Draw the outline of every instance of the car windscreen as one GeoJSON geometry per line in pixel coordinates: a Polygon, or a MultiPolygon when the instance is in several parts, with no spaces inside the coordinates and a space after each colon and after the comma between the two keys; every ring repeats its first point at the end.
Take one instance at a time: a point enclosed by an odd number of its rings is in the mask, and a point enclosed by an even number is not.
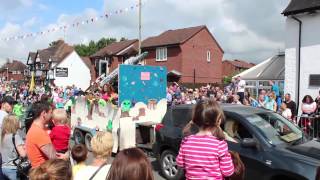
{"type": "Polygon", "coordinates": [[[285,143],[290,143],[301,138],[302,137],[302,133],[300,129],[292,123],[280,115],[276,113],[270,112],[265,112],[267,113],[262,113],[252,114],[246,117],[251,124],[259,130],[262,134],[269,142],[270,143],[275,145],[285,143]]]}

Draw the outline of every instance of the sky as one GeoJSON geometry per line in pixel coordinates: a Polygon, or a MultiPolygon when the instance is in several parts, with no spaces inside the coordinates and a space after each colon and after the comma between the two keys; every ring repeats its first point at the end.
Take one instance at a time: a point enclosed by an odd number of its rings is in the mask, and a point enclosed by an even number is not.
{"type": "MultiPolygon", "coordinates": [[[[0,0],[0,63],[5,62],[7,58],[20,60],[26,62],[29,51],[47,48],[49,43],[55,40],[63,39],[68,43],[72,45],[81,43],[86,44],[91,40],[98,40],[103,37],[114,37],[119,39],[122,37],[133,39],[138,37],[138,10],[129,8],[136,5],[139,0],[0,0]],[[81,25],[75,28],[69,28],[65,31],[59,30],[34,37],[5,41],[6,38],[44,31],[61,26],[69,25],[111,12],[113,14],[107,18],[100,18],[93,23],[81,25]],[[123,13],[115,15],[114,11],[123,9],[123,13]]],[[[142,9],[142,33],[143,39],[151,36],[155,36],[169,29],[176,29],[201,25],[206,25],[225,52],[224,59],[239,59],[255,63],[260,62],[284,50],[285,17],[281,13],[285,8],[290,0],[142,0],[143,4],[142,9]]]]}

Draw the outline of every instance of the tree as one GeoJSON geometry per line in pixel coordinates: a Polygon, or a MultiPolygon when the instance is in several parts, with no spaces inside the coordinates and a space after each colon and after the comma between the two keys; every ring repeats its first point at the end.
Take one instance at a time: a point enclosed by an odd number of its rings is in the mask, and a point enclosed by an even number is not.
{"type": "Polygon", "coordinates": [[[101,49],[110,44],[117,41],[116,38],[101,38],[100,40],[96,42],[91,40],[88,45],[80,44],[75,45],[74,47],[76,52],[81,56],[88,56],[92,55],[101,49]]]}
{"type": "Polygon", "coordinates": [[[127,38],[123,37],[121,37],[120,42],[123,41],[129,40],[127,38]]]}

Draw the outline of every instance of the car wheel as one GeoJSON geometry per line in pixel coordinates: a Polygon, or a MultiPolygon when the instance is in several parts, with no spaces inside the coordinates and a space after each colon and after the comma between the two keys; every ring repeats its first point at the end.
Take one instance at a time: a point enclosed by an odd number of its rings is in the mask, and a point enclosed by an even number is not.
{"type": "Polygon", "coordinates": [[[183,178],[184,174],[183,170],[177,166],[176,162],[176,158],[177,154],[170,150],[166,150],[161,154],[160,163],[162,175],[164,175],[166,179],[171,180],[179,180],[183,178]]]}
{"type": "Polygon", "coordinates": [[[88,150],[91,151],[92,151],[91,145],[91,141],[92,137],[93,137],[91,133],[86,133],[85,136],[85,144],[88,150]]]}
{"type": "Polygon", "coordinates": [[[75,144],[84,144],[85,143],[84,136],[81,130],[77,129],[75,129],[73,133],[75,144]]]}

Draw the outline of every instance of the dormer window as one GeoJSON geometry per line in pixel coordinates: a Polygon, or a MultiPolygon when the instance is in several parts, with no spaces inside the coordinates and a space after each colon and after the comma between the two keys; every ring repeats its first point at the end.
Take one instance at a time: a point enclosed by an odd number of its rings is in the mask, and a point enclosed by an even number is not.
{"type": "Polygon", "coordinates": [[[162,48],[157,48],[156,51],[156,61],[167,61],[167,48],[165,47],[160,47],[162,48]]]}

